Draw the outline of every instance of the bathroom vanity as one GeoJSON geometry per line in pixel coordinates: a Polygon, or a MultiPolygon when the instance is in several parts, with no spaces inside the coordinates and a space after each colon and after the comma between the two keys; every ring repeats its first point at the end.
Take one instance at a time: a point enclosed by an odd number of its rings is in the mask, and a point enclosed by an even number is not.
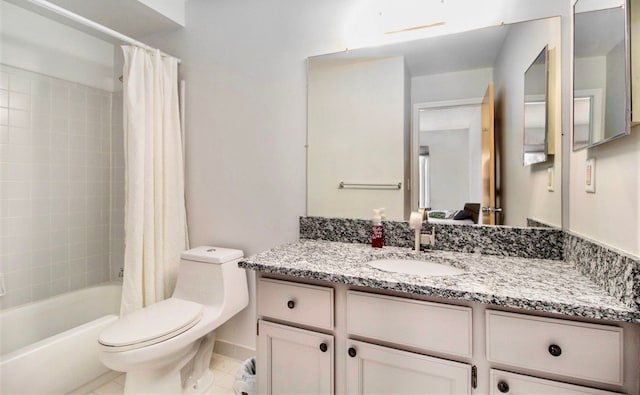
{"type": "Polygon", "coordinates": [[[376,250],[364,244],[303,240],[244,259],[239,266],[257,271],[258,392],[262,394],[277,393],[373,393],[492,394],[510,393],[579,394],[638,393],[640,389],[638,366],[640,362],[640,312],[624,305],[576,271],[573,266],[562,261],[436,251],[416,254],[405,248],[391,247],[376,250]],[[447,276],[419,276],[398,272],[385,272],[370,266],[368,262],[389,259],[416,259],[463,269],[463,274],[447,276]]]}

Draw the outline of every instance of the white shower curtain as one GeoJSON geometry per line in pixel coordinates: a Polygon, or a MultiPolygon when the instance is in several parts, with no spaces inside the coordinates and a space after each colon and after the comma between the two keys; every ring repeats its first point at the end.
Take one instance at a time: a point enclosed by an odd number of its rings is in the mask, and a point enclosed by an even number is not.
{"type": "Polygon", "coordinates": [[[121,316],[164,299],[170,295],[174,288],[181,253],[188,245],[187,240],[182,145],[180,125],[177,68],[177,59],[161,54],[158,50],[152,51],[133,46],[123,46],[124,57],[123,88],[126,178],[125,207],[125,242],[124,275],[121,316]]]}

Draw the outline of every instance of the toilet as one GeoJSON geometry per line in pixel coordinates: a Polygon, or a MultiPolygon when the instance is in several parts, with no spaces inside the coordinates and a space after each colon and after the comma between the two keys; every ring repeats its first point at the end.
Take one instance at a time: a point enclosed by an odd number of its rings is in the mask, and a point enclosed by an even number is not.
{"type": "Polygon", "coordinates": [[[214,330],[248,305],[248,290],[245,270],[237,266],[244,253],[239,250],[215,247],[198,247],[182,253],[175,290],[170,298],[146,307],[125,316],[103,330],[98,337],[100,360],[110,369],[126,373],[124,394],[167,394],[198,393],[210,386],[213,380],[212,372],[208,368],[215,339],[214,330]]]}

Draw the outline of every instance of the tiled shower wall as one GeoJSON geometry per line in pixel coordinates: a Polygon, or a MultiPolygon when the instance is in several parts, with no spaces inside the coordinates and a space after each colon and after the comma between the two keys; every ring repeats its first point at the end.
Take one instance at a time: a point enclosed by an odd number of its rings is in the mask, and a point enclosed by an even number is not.
{"type": "MultiPolygon", "coordinates": [[[[120,215],[123,211],[124,182],[120,172],[111,169],[123,169],[122,142],[118,147],[120,155],[112,154],[112,92],[105,91],[0,64],[0,272],[5,273],[6,295],[0,297],[0,308],[7,308],[108,280],[117,269],[111,268],[112,249],[121,255],[123,234],[120,215]]],[[[122,139],[122,126],[120,121],[113,136],[122,139]]]]}

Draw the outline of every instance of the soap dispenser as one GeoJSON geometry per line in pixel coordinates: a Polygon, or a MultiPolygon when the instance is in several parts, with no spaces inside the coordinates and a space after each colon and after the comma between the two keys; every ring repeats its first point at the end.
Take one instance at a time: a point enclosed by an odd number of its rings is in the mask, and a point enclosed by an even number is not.
{"type": "Polygon", "coordinates": [[[383,230],[382,217],[379,209],[373,209],[374,215],[372,221],[371,239],[372,247],[377,248],[383,248],[383,230]]]}

